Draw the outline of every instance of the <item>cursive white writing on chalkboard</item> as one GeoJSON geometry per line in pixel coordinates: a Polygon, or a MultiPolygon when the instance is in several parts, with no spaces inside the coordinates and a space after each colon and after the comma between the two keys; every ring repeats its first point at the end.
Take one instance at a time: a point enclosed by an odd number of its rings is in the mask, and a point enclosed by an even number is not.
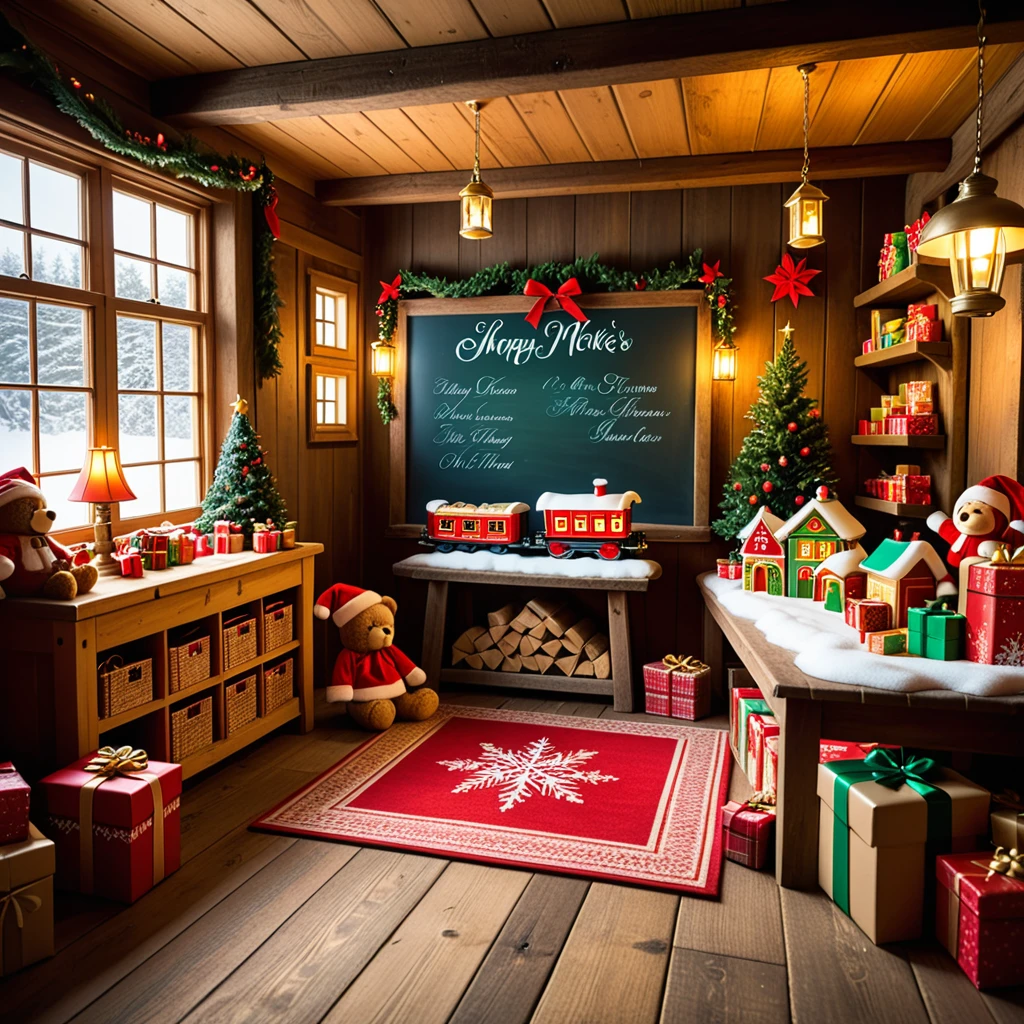
{"type": "Polygon", "coordinates": [[[532,358],[549,359],[563,343],[570,356],[587,352],[626,352],[633,346],[633,340],[612,321],[610,329],[600,328],[588,331],[592,321],[566,323],[550,318],[544,327],[544,335],[550,343],[546,345],[535,337],[518,338],[501,336],[504,320],[497,319],[490,322],[480,321],[475,327],[475,335],[463,338],[455,345],[455,354],[461,362],[472,362],[486,355],[495,355],[515,365],[523,365],[532,358]]]}
{"type": "Polygon", "coordinates": [[[513,467],[515,461],[503,461],[496,452],[469,449],[456,452],[445,453],[438,462],[439,468],[444,469],[464,469],[471,470],[476,469],[509,470],[513,467]]]}
{"type": "MultiPolygon", "coordinates": [[[[468,432],[468,440],[476,444],[496,446],[500,448],[506,447],[512,440],[512,435],[504,433],[493,427],[477,427],[468,432]]],[[[445,422],[433,439],[434,444],[467,444],[467,435],[453,424],[445,422]]]]}

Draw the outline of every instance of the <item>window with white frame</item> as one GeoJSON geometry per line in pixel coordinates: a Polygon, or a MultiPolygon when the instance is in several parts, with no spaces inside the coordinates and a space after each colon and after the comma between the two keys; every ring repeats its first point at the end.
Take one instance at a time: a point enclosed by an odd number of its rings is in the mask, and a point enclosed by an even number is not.
{"type": "Polygon", "coordinates": [[[357,375],[358,359],[357,326],[358,286],[355,282],[311,269],[309,273],[309,356],[308,367],[309,443],[352,441],[357,440],[358,404],[357,375]]]}

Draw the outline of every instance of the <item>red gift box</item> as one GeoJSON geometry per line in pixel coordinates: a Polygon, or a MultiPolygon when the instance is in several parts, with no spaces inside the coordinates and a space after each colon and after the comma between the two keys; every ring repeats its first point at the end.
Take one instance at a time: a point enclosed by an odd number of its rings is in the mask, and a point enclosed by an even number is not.
{"type": "Polygon", "coordinates": [[[874,351],[874,344],[873,339],[867,339],[862,342],[862,354],[868,354],[874,351]]]}
{"type": "Polygon", "coordinates": [[[884,422],[861,419],[859,422],[858,433],[861,435],[870,435],[883,433],[884,422]]]}
{"type": "Polygon", "coordinates": [[[863,760],[869,752],[877,748],[892,749],[899,749],[899,744],[863,743],[849,741],[821,739],[819,747],[819,763],[826,763],[841,760],[863,760]]]}
{"type": "Polygon", "coordinates": [[[731,579],[733,580],[742,578],[742,563],[729,559],[717,559],[717,573],[720,578],[731,579]]]}
{"type": "Polygon", "coordinates": [[[908,320],[905,332],[905,339],[910,342],[941,342],[943,337],[943,322],[934,320],[908,320]]]}
{"type": "Polygon", "coordinates": [[[969,569],[966,608],[966,655],[969,660],[979,663],[1020,667],[1024,665],[1024,564],[984,562],[971,565],[969,569]]]}
{"type": "Polygon", "coordinates": [[[180,800],[182,780],[181,765],[129,757],[133,752],[127,747],[116,750],[106,748],[44,778],[40,784],[45,793],[49,817],[47,833],[56,845],[56,883],[58,887],[96,895],[131,904],[180,866],[180,800]],[[83,814],[91,823],[91,845],[84,848],[81,824],[83,814]],[[106,766],[99,772],[83,770],[89,764],[106,766]],[[158,820],[153,809],[158,801],[160,805],[158,820]],[[146,766],[144,771],[132,770],[139,764],[146,766]],[[162,833],[162,842],[155,842],[158,833],[162,833]]]}
{"type": "MultiPolygon", "coordinates": [[[[939,884],[936,906],[936,935],[978,989],[1024,984],[1024,961],[1019,952],[1024,942],[1024,877],[1013,877],[990,868],[991,863],[1006,868],[1013,862],[1000,847],[994,858],[992,851],[941,855],[936,859],[936,874],[939,884]]],[[[1014,871],[1024,871],[1024,865],[1018,861],[1014,871]]]]}
{"type": "Polygon", "coordinates": [[[758,688],[746,687],[733,687],[730,693],[730,742],[734,752],[738,752],[739,748],[738,720],[739,716],[739,703],[741,699],[761,699],[762,695],[758,688]]]}
{"type": "Polygon", "coordinates": [[[764,866],[772,840],[772,831],[775,820],[775,812],[757,809],[731,800],[723,808],[724,851],[727,858],[748,867],[759,869],[764,866]]]}
{"type": "Polygon", "coordinates": [[[892,414],[885,419],[882,425],[884,426],[884,433],[896,435],[904,435],[908,433],[908,416],[901,414],[892,414]]]}
{"type": "Polygon", "coordinates": [[[29,827],[30,787],[24,781],[11,762],[0,762],[0,846],[23,842],[28,838],[29,827]]]}
{"type": "Polygon", "coordinates": [[[231,550],[230,529],[231,525],[229,521],[221,520],[215,522],[213,535],[214,541],[214,554],[230,554],[231,550]]]}
{"type": "Polygon", "coordinates": [[[938,316],[938,304],[916,303],[908,304],[907,312],[908,322],[913,319],[918,319],[930,321],[936,321],[938,316]]]}
{"type": "Polygon", "coordinates": [[[661,661],[645,665],[643,669],[645,700],[645,709],[648,714],[668,716],[670,712],[670,689],[669,676],[661,661]]]}
{"type": "Polygon", "coordinates": [[[662,661],[645,664],[643,670],[646,709],[648,713],[692,720],[705,716],[710,711],[710,669],[695,659],[667,655],[662,661]]]}
{"type": "Polygon", "coordinates": [[[762,791],[775,794],[777,790],[778,766],[778,755],[779,735],[765,737],[765,744],[766,751],[762,781],[762,791]]]}
{"type": "Polygon", "coordinates": [[[210,556],[214,553],[212,543],[209,535],[203,534],[197,536],[195,543],[195,557],[197,558],[210,556]]]}
{"type": "Polygon", "coordinates": [[[858,630],[860,634],[860,642],[864,643],[866,633],[888,630],[892,627],[892,608],[887,602],[871,599],[850,597],[846,600],[845,617],[846,624],[858,630]]]}
{"type": "Polygon", "coordinates": [[[926,415],[910,415],[906,417],[907,423],[905,433],[918,436],[923,435],[934,435],[938,433],[938,417],[934,414],[928,414],[926,415]]]}
{"type": "Polygon", "coordinates": [[[747,776],[752,788],[756,792],[768,788],[765,782],[766,742],[768,737],[780,735],[780,728],[774,716],[754,713],[749,716],[747,722],[748,735],[747,756],[747,776]]]}
{"type": "Polygon", "coordinates": [[[122,577],[137,578],[143,577],[143,566],[141,553],[136,549],[132,548],[114,556],[120,565],[121,573],[122,577]]]}
{"type": "Polygon", "coordinates": [[[264,530],[254,532],[252,536],[253,547],[253,551],[259,553],[270,553],[277,550],[277,538],[276,531],[271,531],[264,530]]]}

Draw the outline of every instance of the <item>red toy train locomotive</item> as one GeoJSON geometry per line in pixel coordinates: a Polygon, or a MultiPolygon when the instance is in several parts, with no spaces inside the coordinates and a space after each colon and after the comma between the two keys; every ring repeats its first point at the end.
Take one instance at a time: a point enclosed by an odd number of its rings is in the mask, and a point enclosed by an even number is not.
{"type": "Polygon", "coordinates": [[[625,554],[639,555],[647,548],[644,533],[632,530],[632,505],[642,500],[635,491],[607,494],[607,479],[594,479],[594,492],[585,494],[564,494],[545,492],[537,500],[537,510],[544,513],[544,529],[530,536],[528,525],[529,506],[522,502],[471,504],[437,500],[427,503],[427,524],[419,542],[440,552],[486,550],[498,554],[514,551],[525,554],[545,552],[555,558],[568,558],[580,554],[614,561],[625,554]]]}

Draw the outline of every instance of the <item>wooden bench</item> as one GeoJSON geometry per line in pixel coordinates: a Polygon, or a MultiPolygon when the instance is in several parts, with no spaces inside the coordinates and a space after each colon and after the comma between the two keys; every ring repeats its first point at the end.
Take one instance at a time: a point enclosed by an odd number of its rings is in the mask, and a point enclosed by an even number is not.
{"type": "Polygon", "coordinates": [[[723,640],[727,640],[756,683],[780,724],[777,800],[776,877],[781,886],[806,889],[817,887],[818,801],[816,783],[820,738],[891,743],[917,748],[1020,756],[1024,723],[1024,695],[987,698],[946,690],[903,692],[830,682],[807,676],[795,666],[793,653],[768,642],[753,621],[736,617],[726,610],[705,582],[713,573],[697,577],[705,605],[705,661],[719,671],[723,663],[723,640]]]}
{"type": "Polygon", "coordinates": [[[627,592],[646,592],[650,578],[623,578],[552,576],[515,572],[479,571],[421,565],[413,557],[392,565],[396,576],[428,581],[428,588],[421,665],[427,675],[429,685],[437,686],[438,682],[540,689],[548,691],[613,695],[615,711],[629,712],[633,710],[633,695],[627,599],[627,592]],[[537,590],[548,588],[607,591],[608,633],[612,667],[612,678],[560,677],[554,674],[518,673],[442,667],[449,583],[509,586],[537,590]]]}

